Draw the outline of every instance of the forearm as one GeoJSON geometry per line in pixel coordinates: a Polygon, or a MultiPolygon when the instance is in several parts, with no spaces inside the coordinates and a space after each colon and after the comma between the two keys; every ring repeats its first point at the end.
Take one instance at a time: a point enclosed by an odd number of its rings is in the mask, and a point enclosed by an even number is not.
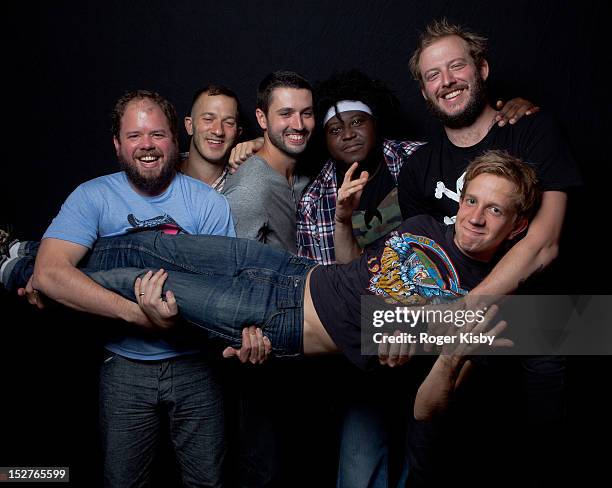
{"type": "Polygon", "coordinates": [[[471,291],[470,295],[490,296],[511,294],[525,281],[530,277],[546,268],[558,255],[558,246],[556,242],[546,243],[532,242],[527,235],[523,240],[519,241],[500,261],[486,278],[475,288],[471,291]]]}
{"type": "Polygon", "coordinates": [[[33,287],[52,299],[64,305],[76,310],[115,319],[119,319],[142,325],[148,323],[148,319],[137,304],[126,299],[113,292],[109,291],[97,284],[75,267],[68,265],[47,265],[36,263],[33,278],[33,287]]]}
{"type": "Polygon", "coordinates": [[[336,219],[335,223],[334,238],[334,250],[337,263],[344,264],[349,262],[360,256],[362,250],[358,244],[353,234],[352,223],[349,221],[347,222],[336,219]]]}
{"type": "Polygon", "coordinates": [[[431,420],[441,413],[447,410],[450,399],[455,387],[457,378],[461,369],[463,362],[454,356],[444,356],[439,356],[431,370],[419,388],[415,399],[414,410],[414,418],[420,421],[431,420]]]}

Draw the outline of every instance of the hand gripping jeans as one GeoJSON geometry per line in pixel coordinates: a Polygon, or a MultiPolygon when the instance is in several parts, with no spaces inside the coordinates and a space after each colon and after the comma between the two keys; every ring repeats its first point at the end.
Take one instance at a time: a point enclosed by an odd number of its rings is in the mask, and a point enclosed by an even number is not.
{"type": "Polygon", "coordinates": [[[218,338],[228,345],[240,347],[242,328],[251,325],[260,326],[271,342],[276,356],[295,356],[303,353],[303,307],[305,282],[308,271],[316,266],[315,262],[251,240],[217,236],[169,235],[152,230],[97,240],[84,271],[99,284],[134,301],[134,281],[146,270],[163,268],[169,275],[163,290],[174,291],[182,318],[204,330],[209,336],[218,338]]]}

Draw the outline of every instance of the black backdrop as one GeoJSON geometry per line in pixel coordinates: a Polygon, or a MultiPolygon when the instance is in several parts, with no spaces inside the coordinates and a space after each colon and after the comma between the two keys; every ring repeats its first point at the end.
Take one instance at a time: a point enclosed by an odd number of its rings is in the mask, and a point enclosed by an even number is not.
{"type": "MultiPolygon", "coordinates": [[[[585,190],[572,204],[572,225],[564,240],[566,289],[574,293],[611,293],[605,265],[602,229],[608,210],[609,159],[603,123],[611,117],[607,79],[602,75],[610,58],[604,38],[604,13],[598,2],[528,1],[368,1],[364,0],[232,2],[134,1],[14,3],[3,6],[4,122],[1,222],[11,221],[22,238],[38,238],[69,192],[80,182],[116,170],[108,117],[114,100],[127,89],[146,88],[157,90],[175,103],[181,117],[188,111],[192,91],[211,80],[231,86],[241,99],[247,119],[247,134],[255,134],[254,108],[256,84],[268,72],[281,68],[297,70],[313,81],[327,77],[335,70],[358,67],[388,83],[402,102],[403,134],[408,138],[426,138],[429,124],[417,85],[410,79],[407,63],[419,30],[431,19],[447,16],[490,36],[491,92],[498,97],[525,96],[559,118],[585,177],[585,190]]],[[[96,366],[99,355],[100,331],[98,322],[56,310],[39,314],[15,298],[2,293],[0,314],[2,433],[0,465],[70,465],[82,486],[95,486],[99,468],[96,421],[96,366]]],[[[604,424],[600,389],[590,373],[608,364],[600,358],[573,359],[570,374],[570,414],[587,424],[576,431],[581,437],[578,472],[590,458],[588,431],[604,424]]],[[[180,146],[185,149],[188,139],[183,135],[180,146]]]]}

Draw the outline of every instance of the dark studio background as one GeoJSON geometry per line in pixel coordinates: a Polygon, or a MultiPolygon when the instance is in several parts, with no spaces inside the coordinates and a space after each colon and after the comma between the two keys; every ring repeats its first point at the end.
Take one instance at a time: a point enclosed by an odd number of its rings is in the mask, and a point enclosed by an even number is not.
{"type": "MultiPolygon", "coordinates": [[[[494,97],[524,96],[558,117],[585,178],[585,189],[573,200],[562,249],[565,257],[557,267],[559,293],[610,293],[607,237],[602,233],[607,219],[610,174],[607,135],[603,126],[610,116],[609,87],[603,73],[609,61],[608,42],[604,42],[604,13],[598,2],[514,1],[334,1],[198,2],[153,0],[146,2],[79,2],[11,3],[3,6],[4,137],[0,222],[14,222],[18,237],[38,239],[68,194],[82,181],[117,170],[108,121],[113,102],[125,91],[140,88],[155,89],[175,103],[181,117],[188,112],[193,90],[211,81],[232,86],[240,98],[246,118],[247,135],[257,134],[254,113],[256,85],[267,72],[282,68],[297,70],[313,81],[324,79],[336,70],[357,67],[389,84],[401,101],[403,122],[397,132],[408,139],[426,139],[430,123],[417,85],[410,77],[407,64],[419,30],[430,20],[444,16],[466,24],[490,37],[491,90],[494,97]]],[[[38,313],[16,298],[3,293],[0,297],[0,430],[1,466],[70,466],[74,486],[99,486],[100,465],[97,432],[97,365],[101,355],[102,322],[58,309],[38,313]]],[[[592,442],[608,424],[603,399],[610,368],[607,358],[570,358],[568,385],[568,415],[573,422],[563,434],[568,456],[558,462],[559,475],[594,479],[602,466],[592,442]]],[[[464,438],[457,438],[455,470],[465,461],[472,473],[454,472],[460,479],[473,481],[478,462],[489,463],[488,472],[498,476],[493,485],[521,483],[513,474],[522,457],[520,443],[510,443],[500,433],[498,445],[485,445],[481,452],[463,453],[464,438]]],[[[291,486],[333,486],[331,469],[309,455],[291,486]]],[[[301,454],[329,449],[330,439],[304,439],[301,454]]],[[[161,464],[158,486],[172,486],[172,465],[161,464]]],[[[507,410],[494,416],[501,426],[511,424],[507,410]]],[[[183,133],[180,148],[185,151],[188,141],[183,133]]]]}

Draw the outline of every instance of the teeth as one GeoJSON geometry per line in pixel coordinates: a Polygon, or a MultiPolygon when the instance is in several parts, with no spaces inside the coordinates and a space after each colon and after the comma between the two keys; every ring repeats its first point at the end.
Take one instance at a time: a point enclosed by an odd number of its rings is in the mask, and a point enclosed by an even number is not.
{"type": "Polygon", "coordinates": [[[158,158],[155,156],[143,156],[138,159],[144,162],[152,162],[157,160],[158,158]]]}
{"type": "Polygon", "coordinates": [[[447,100],[454,98],[460,94],[462,90],[456,90],[454,91],[449,93],[444,96],[443,98],[447,100]]]}
{"type": "Polygon", "coordinates": [[[303,136],[298,134],[291,134],[287,136],[289,139],[295,141],[299,141],[303,140],[303,136]]]}
{"type": "Polygon", "coordinates": [[[215,140],[207,139],[207,142],[214,144],[223,144],[223,141],[217,140],[215,140]]]}

